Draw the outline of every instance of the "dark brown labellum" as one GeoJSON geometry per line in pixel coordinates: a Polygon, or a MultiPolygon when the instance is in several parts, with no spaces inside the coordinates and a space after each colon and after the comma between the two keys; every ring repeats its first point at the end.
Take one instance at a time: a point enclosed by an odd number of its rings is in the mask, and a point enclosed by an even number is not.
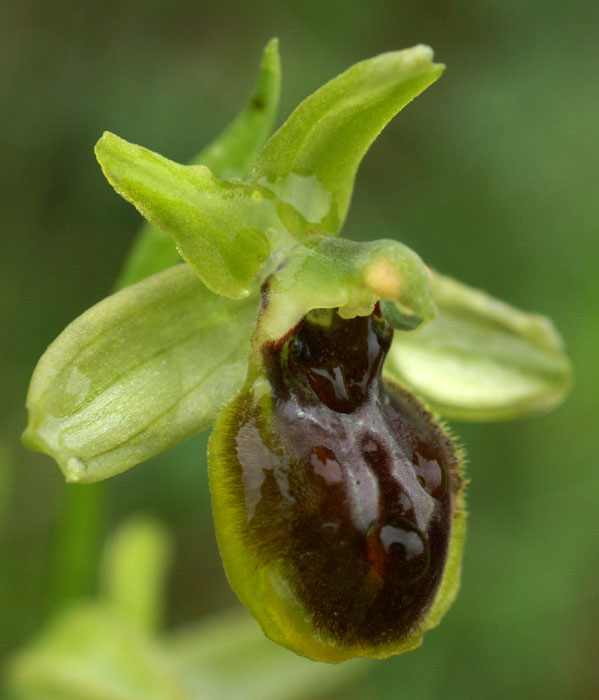
{"type": "Polygon", "coordinates": [[[286,581],[319,632],[342,645],[363,647],[389,644],[405,638],[414,630],[431,606],[444,571],[451,528],[453,500],[460,486],[456,448],[415,398],[399,387],[385,385],[380,372],[392,339],[392,330],[377,309],[372,316],[343,320],[335,310],[315,310],[281,341],[267,344],[262,350],[264,368],[271,394],[260,397],[249,391],[236,400],[236,408],[229,421],[222,449],[229,450],[226,478],[243,519],[240,536],[260,567],[277,560],[286,581]]]}

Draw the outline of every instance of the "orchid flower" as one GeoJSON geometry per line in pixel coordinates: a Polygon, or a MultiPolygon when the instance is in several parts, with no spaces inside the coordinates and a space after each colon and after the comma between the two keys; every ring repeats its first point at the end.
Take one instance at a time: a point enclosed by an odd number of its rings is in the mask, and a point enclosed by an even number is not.
{"type": "Polygon", "coordinates": [[[438,623],[457,594],[465,527],[463,454],[440,419],[496,420],[529,415],[558,405],[569,388],[569,366],[558,335],[547,318],[526,313],[428,268],[416,253],[394,239],[360,242],[337,237],[345,221],[358,165],[373,141],[398,112],[443,74],[427,46],[386,53],[356,64],[305,99],[269,139],[280,91],[278,44],[272,40],[265,49],[259,79],[248,105],[226,131],[189,165],[182,165],[106,132],[95,148],[108,182],[148,220],[120,281],[123,288],[74,320],[45,352],[34,372],[27,401],[30,422],[23,438],[28,447],[51,454],[70,483],[90,483],[114,476],[194,434],[214,426],[209,446],[209,475],[217,537],[230,585],[270,638],[309,658],[334,662],[357,656],[385,657],[418,647],[424,632],[438,623]]]}

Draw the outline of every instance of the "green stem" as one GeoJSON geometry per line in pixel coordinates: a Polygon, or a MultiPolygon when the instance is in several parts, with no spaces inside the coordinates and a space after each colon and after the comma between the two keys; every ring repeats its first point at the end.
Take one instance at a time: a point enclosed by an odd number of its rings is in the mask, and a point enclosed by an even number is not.
{"type": "Polygon", "coordinates": [[[83,485],[64,485],[50,553],[50,582],[46,602],[47,613],[51,615],[61,609],[72,600],[90,595],[94,588],[100,551],[106,524],[106,483],[83,485]]]}

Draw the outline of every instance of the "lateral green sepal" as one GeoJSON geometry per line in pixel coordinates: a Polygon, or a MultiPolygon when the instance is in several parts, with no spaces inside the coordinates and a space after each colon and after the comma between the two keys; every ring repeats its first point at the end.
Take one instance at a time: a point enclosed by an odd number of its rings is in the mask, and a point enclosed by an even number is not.
{"type": "Polygon", "coordinates": [[[178,265],[122,290],[94,306],[69,325],[43,355],[34,371],[27,400],[30,423],[23,438],[27,446],[49,454],[58,462],[68,481],[83,483],[98,481],[121,472],[210,426],[222,404],[242,385],[246,374],[249,340],[259,303],[258,294],[238,303],[211,293],[187,265],[178,265]]]}
{"type": "Polygon", "coordinates": [[[437,318],[422,328],[409,333],[397,332],[384,368],[385,376],[406,386],[427,401],[432,408],[446,417],[465,420],[499,420],[529,415],[552,408],[561,402],[569,390],[571,369],[560,338],[550,320],[543,316],[526,313],[491,297],[483,291],[471,288],[439,273],[432,275],[433,296],[439,310],[437,318]]]}

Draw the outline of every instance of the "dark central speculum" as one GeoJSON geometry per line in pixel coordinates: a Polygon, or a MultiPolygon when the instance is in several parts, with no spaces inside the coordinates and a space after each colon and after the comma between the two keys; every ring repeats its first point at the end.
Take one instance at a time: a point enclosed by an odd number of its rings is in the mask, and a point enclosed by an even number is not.
{"type": "Polygon", "coordinates": [[[446,558],[451,520],[452,495],[457,489],[455,448],[418,402],[403,389],[387,387],[381,377],[381,368],[392,339],[392,331],[377,311],[371,316],[344,320],[333,310],[312,312],[285,340],[264,347],[264,362],[271,391],[272,411],[269,416],[256,402],[241,413],[235,441],[248,518],[246,540],[260,562],[276,563],[318,629],[345,645],[368,645],[390,643],[406,637],[427,611],[439,585],[446,558]]]}

